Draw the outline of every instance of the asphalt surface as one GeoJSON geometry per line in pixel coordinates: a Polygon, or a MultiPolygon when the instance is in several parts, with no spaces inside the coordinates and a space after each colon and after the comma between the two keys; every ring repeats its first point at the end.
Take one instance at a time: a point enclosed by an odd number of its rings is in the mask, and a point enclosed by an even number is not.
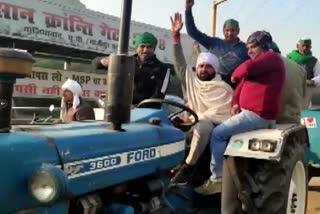
{"type": "MultiPolygon", "coordinates": [[[[315,177],[317,178],[312,178],[309,184],[308,199],[307,214],[320,214],[320,177],[315,177]]],[[[219,206],[221,202],[219,195],[218,195],[213,198],[210,199],[211,207],[213,203],[214,204],[217,205],[212,208],[208,209],[202,209],[202,211],[197,213],[200,214],[205,214],[209,213],[214,214],[220,214],[220,206],[219,206]]],[[[205,205],[203,206],[203,205],[200,207],[206,207],[205,205]]]]}
{"type": "Polygon", "coordinates": [[[307,214],[320,214],[320,177],[315,177],[317,178],[312,178],[309,184],[308,201],[308,203],[307,214]]]}

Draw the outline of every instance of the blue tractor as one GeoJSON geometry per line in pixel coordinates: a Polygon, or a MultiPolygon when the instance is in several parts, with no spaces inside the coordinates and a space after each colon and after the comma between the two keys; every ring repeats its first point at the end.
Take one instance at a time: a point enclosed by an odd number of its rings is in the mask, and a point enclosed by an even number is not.
{"type": "MultiPolygon", "coordinates": [[[[131,107],[134,65],[134,58],[127,55],[132,1],[124,0],[118,54],[112,56],[108,78],[108,97],[106,107],[106,121],[92,121],[76,122],[67,124],[59,121],[39,120],[26,123],[21,120],[11,120],[11,111],[13,90],[16,79],[31,75],[33,59],[30,54],[12,49],[0,49],[0,167],[4,170],[1,174],[0,213],[48,213],[52,214],[75,213],[149,213],[164,207],[172,207],[165,196],[169,181],[170,170],[183,161],[185,154],[185,135],[183,131],[172,126],[171,119],[162,110],[137,108],[131,112],[131,107]]],[[[194,115],[196,123],[198,117],[191,109],[179,103],[166,101],[170,104],[194,115]]],[[[151,100],[148,104],[156,102],[151,100]]]]}
{"type": "MultiPolygon", "coordinates": [[[[113,122],[95,121],[76,122],[67,124],[58,121],[52,122],[48,120],[25,123],[10,119],[12,93],[15,80],[29,74],[32,70],[32,56],[26,53],[8,49],[0,49],[0,152],[1,156],[0,167],[5,171],[1,174],[0,213],[116,213],[146,213],[161,208],[165,204],[169,203],[166,199],[165,194],[169,179],[170,170],[177,165],[184,159],[185,151],[185,136],[183,131],[172,126],[170,119],[162,110],[137,108],[131,112],[130,123],[123,124],[123,115],[130,115],[130,110],[125,114],[122,107],[114,108],[115,110],[122,109],[117,117],[110,109],[113,122]]],[[[192,114],[197,117],[195,113],[184,105],[170,101],[160,101],[166,102],[192,114]]],[[[112,100],[109,106],[114,107],[112,100]]]]}

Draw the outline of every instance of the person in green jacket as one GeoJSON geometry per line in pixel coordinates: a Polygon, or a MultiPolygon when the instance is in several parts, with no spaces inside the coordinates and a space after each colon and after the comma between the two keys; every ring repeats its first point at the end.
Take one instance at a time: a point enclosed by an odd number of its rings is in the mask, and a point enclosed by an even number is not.
{"type": "Polygon", "coordinates": [[[287,56],[287,58],[297,63],[303,67],[305,68],[307,78],[306,82],[307,88],[306,86],[306,91],[304,107],[309,108],[310,107],[312,103],[311,102],[313,94],[315,93],[316,87],[320,85],[320,65],[318,59],[312,55],[311,49],[312,47],[312,42],[310,38],[302,38],[298,41],[297,48],[297,49],[290,52],[287,56]]]}

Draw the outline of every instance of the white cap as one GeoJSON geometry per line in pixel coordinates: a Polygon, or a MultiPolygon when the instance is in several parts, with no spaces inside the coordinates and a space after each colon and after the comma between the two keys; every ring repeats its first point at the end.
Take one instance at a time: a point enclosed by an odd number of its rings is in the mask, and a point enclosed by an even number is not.
{"type": "Polygon", "coordinates": [[[83,93],[81,85],[77,82],[71,79],[69,79],[61,86],[62,90],[68,89],[69,90],[73,93],[73,107],[75,110],[80,103],[80,98],[79,98],[82,94],[83,93]]]}
{"type": "Polygon", "coordinates": [[[196,66],[197,67],[201,64],[208,64],[212,66],[218,74],[219,72],[220,74],[220,66],[218,58],[213,54],[209,52],[205,53],[204,52],[200,53],[197,59],[196,66]]]}

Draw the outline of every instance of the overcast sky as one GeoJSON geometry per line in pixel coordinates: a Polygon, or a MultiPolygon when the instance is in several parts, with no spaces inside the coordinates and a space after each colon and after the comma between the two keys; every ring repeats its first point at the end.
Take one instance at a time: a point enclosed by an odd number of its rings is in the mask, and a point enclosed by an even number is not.
{"type": "MultiPolygon", "coordinates": [[[[275,40],[278,44],[283,54],[287,53],[295,48],[296,44],[300,37],[311,37],[313,44],[312,51],[316,57],[320,58],[320,0],[228,0],[218,6],[217,27],[217,36],[222,37],[222,26],[225,19],[232,18],[237,19],[240,23],[240,37],[244,42],[250,34],[257,30],[266,30],[270,32],[275,40]]],[[[183,13],[185,0],[133,0],[132,20],[146,23],[165,28],[169,28],[170,24],[169,17],[177,11],[183,13]]],[[[193,13],[197,27],[204,33],[211,34],[212,0],[195,0],[195,4],[193,8],[193,13]]],[[[120,16],[122,0],[79,0],[87,6],[87,8],[111,15],[120,16]]]]}

